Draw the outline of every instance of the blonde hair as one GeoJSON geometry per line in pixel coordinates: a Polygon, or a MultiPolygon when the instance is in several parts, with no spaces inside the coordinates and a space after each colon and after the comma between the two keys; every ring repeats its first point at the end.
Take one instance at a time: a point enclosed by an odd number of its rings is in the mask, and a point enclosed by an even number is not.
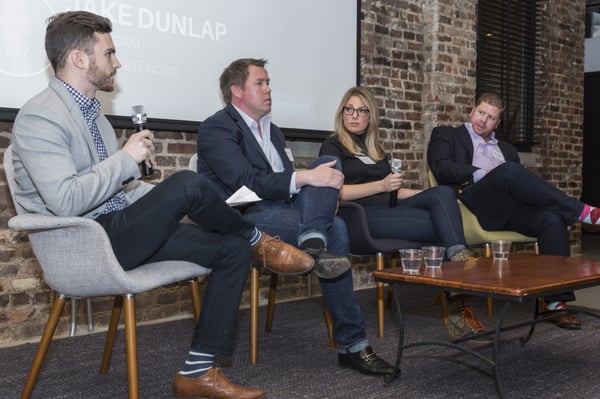
{"type": "Polygon", "coordinates": [[[344,95],[338,107],[335,118],[335,131],[331,136],[337,136],[341,144],[354,155],[366,155],[375,161],[379,161],[386,158],[386,155],[378,141],[379,126],[378,121],[378,109],[376,99],[370,90],[364,87],[358,86],[349,89],[344,95]],[[354,134],[348,131],[344,125],[343,120],[343,108],[352,96],[358,97],[369,110],[369,120],[365,134],[365,141],[367,153],[365,154],[362,148],[358,146],[353,138],[354,134]]]}

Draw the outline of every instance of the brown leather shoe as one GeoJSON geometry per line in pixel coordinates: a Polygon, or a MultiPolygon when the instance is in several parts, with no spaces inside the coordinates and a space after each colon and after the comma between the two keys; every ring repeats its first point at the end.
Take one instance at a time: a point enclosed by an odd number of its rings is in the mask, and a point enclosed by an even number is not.
{"type": "Polygon", "coordinates": [[[262,232],[262,239],[254,246],[252,254],[253,260],[260,263],[270,270],[277,273],[284,274],[302,274],[310,272],[314,266],[314,259],[307,253],[291,245],[281,241],[278,237],[274,237],[262,232]]]}
{"type": "Polygon", "coordinates": [[[550,320],[552,323],[561,328],[571,330],[577,330],[581,329],[581,321],[573,315],[565,314],[561,316],[550,320]]]}
{"type": "Polygon", "coordinates": [[[179,374],[176,375],[173,385],[173,390],[175,398],[189,398],[220,399],[261,399],[266,397],[266,392],[260,388],[246,387],[239,386],[232,383],[223,375],[219,368],[211,367],[206,374],[198,378],[189,378],[179,374]]]}

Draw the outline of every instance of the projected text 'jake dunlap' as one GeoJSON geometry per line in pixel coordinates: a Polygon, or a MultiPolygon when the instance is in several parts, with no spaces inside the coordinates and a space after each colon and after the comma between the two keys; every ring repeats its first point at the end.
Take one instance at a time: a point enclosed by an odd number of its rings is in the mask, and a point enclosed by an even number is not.
{"type": "Polygon", "coordinates": [[[130,4],[114,1],[104,1],[83,0],[75,2],[75,9],[83,9],[100,14],[110,19],[116,24],[124,26],[136,26],[142,29],[152,29],[160,32],[205,40],[220,41],[227,35],[227,27],[224,23],[207,20],[201,21],[188,15],[180,15],[175,13],[141,7],[137,7],[130,4]]]}

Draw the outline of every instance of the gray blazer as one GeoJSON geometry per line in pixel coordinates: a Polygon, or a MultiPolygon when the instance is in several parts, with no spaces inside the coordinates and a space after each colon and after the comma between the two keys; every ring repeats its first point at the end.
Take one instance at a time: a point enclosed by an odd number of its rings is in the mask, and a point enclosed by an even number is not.
{"type": "Polygon", "coordinates": [[[13,162],[17,187],[15,198],[18,212],[49,214],[60,216],[81,216],[95,218],[101,214],[108,199],[122,188],[126,193],[129,203],[133,202],[151,189],[152,185],[135,179],[141,176],[138,165],[133,158],[119,148],[114,130],[104,115],[97,117],[97,124],[109,156],[104,162],[100,162],[84,117],[75,100],[59,79],[52,78],[48,87],[28,101],[19,111],[13,125],[13,162]]]}

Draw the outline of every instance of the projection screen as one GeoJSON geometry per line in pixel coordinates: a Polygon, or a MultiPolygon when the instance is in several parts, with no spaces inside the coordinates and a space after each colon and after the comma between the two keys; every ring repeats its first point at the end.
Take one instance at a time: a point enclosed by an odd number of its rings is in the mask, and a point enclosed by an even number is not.
{"type": "Polygon", "coordinates": [[[131,105],[144,104],[151,123],[166,128],[196,131],[198,123],[222,107],[218,84],[219,75],[232,60],[242,57],[266,58],[273,91],[273,119],[280,127],[305,131],[332,131],[335,108],[345,90],[358,82],[359,0],[169,0],[117,1],[97,0],[0,0],[0,120],[11,121],[25,101],[44,88],[53,72],[46,59],[43,43],[47,18],[57,12],[80,9],[94,12],[110,18],[113,23],[113,38],[122,67],[117,74],[117,90],[112,93],[97,93],[105,112],[116,127],[128,127],[131,105]]]}

